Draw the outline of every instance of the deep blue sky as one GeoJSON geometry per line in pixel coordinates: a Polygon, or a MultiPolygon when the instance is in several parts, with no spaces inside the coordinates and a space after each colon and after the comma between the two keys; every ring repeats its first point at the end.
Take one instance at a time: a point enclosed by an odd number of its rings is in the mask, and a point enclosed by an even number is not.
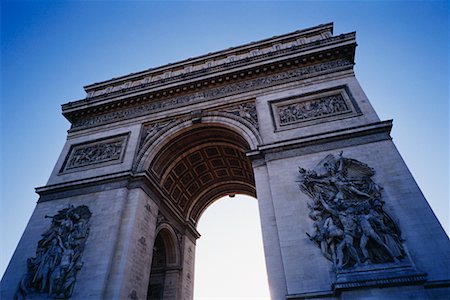
{"type": "Polygon", "coordinates": [[[34,208],[37,197],[33,188],[45,184],[64,144],[69,124],[60,113],[60,105],[69,101],[84,98],[83,86],[96,82],[242,44],[334,21],[334,34],[357,31],[356,75],[372,104],[382,120],[394,118],[393,139],[399,150],[438,217],[448,232],[449,196],[449,7],[447,2],[372,2],[353,1],[305,2],[145,2],[141,1],[89,2],[1,1],[1,139],[0,274],[2,274],[34,208]]]}

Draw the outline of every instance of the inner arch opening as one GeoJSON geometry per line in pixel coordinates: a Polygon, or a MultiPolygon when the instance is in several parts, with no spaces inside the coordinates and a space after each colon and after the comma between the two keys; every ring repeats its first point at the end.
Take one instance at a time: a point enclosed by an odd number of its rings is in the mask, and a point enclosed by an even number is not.
{"type": "MultiPolygon", "coordinates": [[[[200,218],[207,208],[214,203],[221,203],[220,198],[231,195],[246,195],[256,198],[256,190],[252,164],[246,154],[251,148],[248,141],[236,130],[223,124],[215,123],[197,123],[187,127],[182,127],[173,133],[159,144],[154,145],[154,149],[160,149],[151,160],[147,172],[158,185],[158,191],[161,195],[160,214],[166,217],[166,222],[171,223],[177,232],[179,238],[180,250],[182,254],[178,271],[178,278],[171,281],[176,284],[182,293],[191,294],[193,290],[194,279],[193,256],[200,257],[195,252],[197,239],[199,234],[196,229],[200,218]]],[[[254,206],[253,210],[258,230],[260,225],[257,205],[257,201],[251,200],[246,202],[252,202],[254,206]]],[[[262,241],[257,246],[261,254],[260,265],[264,266],[264,261],[262,241]]],[[[247,227],[248,217],[242,217],[241,231],[247,227]]],[[[265,266],[256,272],[266,278],[265,266]]],[[[229,217],[228,221],[232,223],[237,215],[229,217]]],[[[256,232],[251,232],[247,237],[254,237],[256,232]]],[[[267,278],[260,281],[267,284],[267,278]]],[[[169,289],[164,285],[164,293],[169,289]]],[[[168,273],[165,273],[165,283],[167,279],[168,273]]],[[[261,239],[260,231],[256,234],[261,239]]],[[[237,199],[242,196],[237,196],[232,199],[237,199]]],[[[220,236],[220,231],[214,234],[220,236]]]]}
{"type": "Polygon", "coordinates": [[[177,268],[178,264],[178,247],[176,241],[176,239],[171,231],[167,228],[162,228],[157,235],[153,247],[153,254],[150,277],[147,290],[147,300],[169,299],[170,293],[166,287],[166,281],[173,280],[173,270],[177,268]]]}
{"type": "Polygon", "coordinates": [[[151,166],[150,171],[154,174],[168,199],[182,214],[186,220],[196,224],[203,211],[214,201],[223,196],[238,193],[256,197],[254,178],[252,167],[246,153],[250,148],[246,140],[233,130],[216,124],[195,124],[189,128],[179,132],[171,139],[155,157],[151,166]]]}

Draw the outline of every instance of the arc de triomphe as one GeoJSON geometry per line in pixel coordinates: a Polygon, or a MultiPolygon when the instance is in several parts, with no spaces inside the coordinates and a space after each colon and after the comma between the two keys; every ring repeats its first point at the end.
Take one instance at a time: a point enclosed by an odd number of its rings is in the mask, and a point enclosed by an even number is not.
{"type": "Polygon", "coordinates": [[[338,298],[446,298],[450,293],[450,252],[449,241],[391,140],[390,133],[392,122],[379,119],[355,77],[353,70],[356,43],[355,32],[333,36],[331,23],[299,31],[86,86],[87,98],[62,105],[63,115],[72,123],[65,145],[46,186],[37,189],[40,198],[1,283],[1,298],[152,299],[193,299],[195,243],[199,236],[196,225],[203,211],[214,201],[223,196],[239,193],[253,196],[258,199],[268,277],[272,299],[338,298]]]}

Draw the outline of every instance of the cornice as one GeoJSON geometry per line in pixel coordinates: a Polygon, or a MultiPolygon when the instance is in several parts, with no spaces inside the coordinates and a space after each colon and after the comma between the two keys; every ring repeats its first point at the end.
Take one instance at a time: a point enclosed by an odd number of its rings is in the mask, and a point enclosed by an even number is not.
{"type": "Polygon", "coordinates": [[[271,47],[278,44],[282,45],[295,40],[299,46],[302,42],[298,39],[303,38],[303,43],[307,43],[312,37],[321,38],[332,36],[333,30],[333,23],[326,23],[313,27],[285,34],[238,46],[210,53],[196,57],[187,59],[177,62],[153,68],[139,72],[126,75],[85,86],[84,88],[87,93],[112,84],[129,80],[135,80],[141,77],[153,76],[159,73],[163,74],[165,72],[169,70],[182,69],[187,65],[191,66],[200,65],[209,61],[216,61],[221,58],[250,52],[255,49],[261,50],[264,48],[271,47]]]}
{"type": "Polygon", "coordinates": [[[70,197],[76,195],[90,193],[100,190],[114,189],[128,186],[129,179],[132,178],[132,173],[128,171],[124,171],[101,176],[98,176],[82,179],[44,186],[35,188],[36,193],[39,194],[40,198],[38,202],[42,202],[61,198],[70,197]],[[107,184],[108,188],[104,188],[107,184]]]}
{"type": "Polygon", "coordinates": [[[127,171],[107,175],[94,177],[57,184],[35,188],[40,197],[38,201],[40,203],[70,197],[94,193],[102,191],[123,188],[131,189],[138,188],[142,189],[154,202],[157,199],[163,199],[160,204],[175,218],[178,223],[188,225],[189,232],[195,240],[200,236],[194,225],[185,218],[180,210],[174,207],[171,201],[165,201],[169,196],[162,190],[157,182],[151,174],[146,172],[137,174],[127,171]]]}
{"type": "Polygon", "coordinates": [[[131,87],[127,89],[103,95],[99,97],[88,98],[74,102],[70,102],[62,106],[64,115],[72,124],[87,115],[97,115],[105,112],[132,106],[141,103],[150,103],[180,95],[184,95],[237,81],[275,73],[284,70],[345,57],[352,65],[354,61],[354,51],[356,44],[353,33],[327,39],[325,44],[321,44],[324,40],[317,41],[318,45],[309,49],[298,49],[294,47],[283,49],[276,55],[271,53],[267,55],[267,60],[252,58],[226,65],[213,67],[199,71],[198,74],[182,75],[160,80],[158,83],[154,82],[131,87]]]}
{"type": "MultiPolygon", "coordinates": [[[[343,141],[348,141],[354,145],[362,144],[391,139],[390,133],[392,128],[392,120],[387,120],[369,124],[329,131],[318,134],[311,135],[269,144],[260,145],[256,150],[247,152],[246,155],[253,161],[257,161],[263,158],[266,162],[271,160],[290,156],[289,151],[301,151],[311,153],[307,150],[303,150],[312,147],[335,144],[331,148],[335,147],[340,147],[344,146],[338,142],[343,141]],[[276,154],[274,158],[270,158],[272,154],[276,154]]],[[[321,150],[324,150],[328,147],[325,147],[321,150]]]]}
{"type": "MultiPolygon", "coordinates": [[[[118,94],[122,94],[130,91],[137,90],[147,87],[151,87],[161,85],[167,85],[172,82],[183,81],[203,76],[220,71],[228,70],[257,63],[279,59],[279,57],[298,52],[306,54],[319,48],[325,49],[327,47],[355,40],[355,33],[342,34],[334,37],[324,38],[303,44],[291,45],[288,47],[278,49],[274,49],[269,52],[243,57],[235,58],[233,61],[217,63],[208,59],[208,63],[188,72],[184,71],[180,73],[174,69],[170,69],[170,74],[166,71],[158,76],[154,74],[145,76],[144,77],[135,75],[125,76],[119,80],[111,80],[98,85],[93,85],[85,99],[77,100],[63,105],[63,107],[69,105],[74,106],[89,99],[90,103],[96,102],[104,98],[108,98],[118,94]],[[94,95],[90,94],[93,91],[99,92],[94,95]],[[118,87],[119,82],[124,85],[118,87]],[[141,81],[140,79],[148,79],[141,81]]],[[[183,70],[190,66],[183,65],[183,70]]]]}

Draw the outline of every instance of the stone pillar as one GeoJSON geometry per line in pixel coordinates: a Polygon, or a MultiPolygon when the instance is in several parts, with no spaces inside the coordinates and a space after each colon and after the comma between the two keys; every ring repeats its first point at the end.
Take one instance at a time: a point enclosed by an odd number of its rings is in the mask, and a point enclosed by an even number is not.
{"type": "Polygon", "coordinates": [[[146,193],[139,188],[130,190],[125,207],[122,214],[121,221],[121,227],[117,244],[112,267],[105,295],[109,299],[142,299],[146,297],[150,273],[155,233],[156,221],[158,213],[158,206],[146,193]]]}
{"type": "Polygon", "coordinates": [[[253,163],[253,168],[255,179],[259,209],[260,219],[262,231],[265,258],[271,296],[272,300],[284,299],[287,292],[286,287],[286,283],[284,267],[281,254],[278,228],[272,199],[273,195],[271,188],[270,179],[264,159],[256,159],[253,163]]]}
{"type": "Polygon", "coordinates": [[[166,300],[175,300],[179,298],[178,295],[179,294],[178,285],[180,277],[180,273],[178,269],[174,269],[176,270],[169,270],[165,272],[164,286],[163,299],[166,300]]]}
{"type": "MultiPolygon", "coordinates": [[[[91,299],[104,297],[104,290],[108,282],[109,274],[115,255],[116,245],[119,241],[119,235],[121,224],[121,215],[127,201],[128,189],[124,188],[118,188],[65,197],[59,194],[58,199],[52,199],[53,195],[45,195],[41,197],[35,209],[3,278],[1,286],[1,299],[12,299],[21,280],[27,272],[27,258],[36,257],[37,245],[42,236],[51,226],[51,219],[45,216],[53,216],[70,205],[76,206],[86,205],[92,213],[89,223],[89,232],[81,259],[83,264],[77,275],[72,297],[76,299],[91,299]]],[[[107,189],[107,185],[102,187],[107,189]]]]}
{"type": "MultiPolygon", "coordinates": [[[[356,298],[365,296],[369,292],[377,298],[382,298],[388,295],[398,295],[395,297],[422,299],[427,297],[436,298],[444,297],[448,291],[446,284],[450,265],[449,240],[427,203],[411,175],[390,139],[375,140],[373,135],[365,138],[366,142],[355,145],[353,139],[351,147],[338,146],[334,149],[312,153],[301,149],[289,153],[281,152],[265,157],[269,180],[265,188],[271,190],[271,197],[281,252],[282,264],[286,281],[288,299],[301,299],[314,296],[326,297],[340,295],[346,298],[356,298]],[[355,266],[346,270],[337,270],[331,261],[327,260],[315,242],[310,240],[306,233],[314,235],[314,222],[309,215],[312,209],[307,205],[312,202],[311,198],[300,190],[298,185],[299,177],[298,166],[310,170],[314,168],[329,155],[337,157],[342,150],[344,157],[363,162],[374,169],[373,181],[382,188],[382,199],[385,203],[383,208],[399,226],[406,256],[398,262],[392,262],[378,265],[372,264],[355,266]],[[387,286],[393,286],[388,290],[379,288],[387,286]],[[354,289],[364,287],[365,291],[354,289]]],[[[270,275],[270,264],[274,261],[266,249],[266,258],[270,275]]],[[[266,209],[261,214],[261,221],[267,224],[266,209]]],[[[259,188],[258,197],[261,206],[265,203],[259,188]]],[[[260,175],[259,166],[255,171],[258,186],[260,175]]],[[[270,277],[272,291],[274,288],[274,277],[270,277]]],[[[355,214],[354,222],[359,222],[355,214]]],[[[267,243],[266,232],[264,242],[267,243]]],[[[263,226],[263,232],[268,228],[263,226]]]]}
{"type": "Polygon", "coordinates": [[[195,259],[195,244],[186,234],[183,239],[182,260],[181,285],[181,295],[179,299],[188,300],[192,300],[194,296],[194,281],[195,259]]]}

